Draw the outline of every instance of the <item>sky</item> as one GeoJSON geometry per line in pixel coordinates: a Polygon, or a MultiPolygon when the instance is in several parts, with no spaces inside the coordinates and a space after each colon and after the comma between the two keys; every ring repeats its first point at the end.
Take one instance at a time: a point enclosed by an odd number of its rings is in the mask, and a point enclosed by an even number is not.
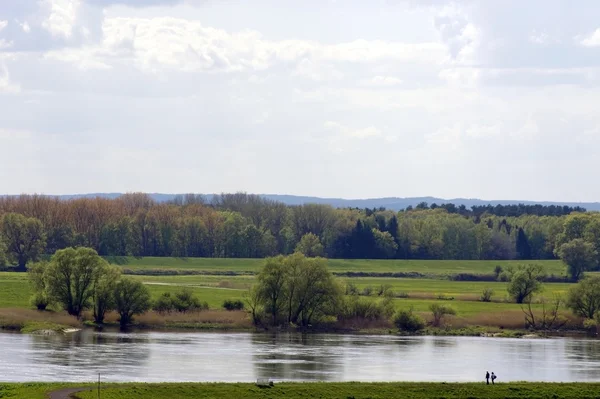
{"type": "Polygon", "coordinates": [[[600,3],[595,0],[489,0],[483,1],[401,0],[1,0],[0,5],[0,194],[38,193],[61,194],[104,192],[220,193],[238,191],[351,198],[424,196],[566,201],[600,201],[600,111],[600,3]]]}

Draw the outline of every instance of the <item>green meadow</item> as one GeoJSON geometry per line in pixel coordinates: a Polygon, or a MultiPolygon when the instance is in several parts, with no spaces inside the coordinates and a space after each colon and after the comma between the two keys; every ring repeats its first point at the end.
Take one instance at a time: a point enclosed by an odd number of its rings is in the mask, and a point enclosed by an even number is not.
{"type": "MultiPolygon", "coordinates": [[[[565,271],[564,265],[558,260],[512,261],[448,260],[355,260],[329,259],[328,263],[330,270],[335,273],[357,272],[372,273],[402,273],[415,272],[425,274],[441,276],[451,274],[467,273],[476,274],[493,274],[495,267],[499,265],[504,268],[529,262],[542,264],[548,274],[563,275],[565,271]]],[[[208,258],[188,258],[146,257],[142,258],[126,257],[110,257],[106,260],[133,271],[162,270],[180,270],[184,271],[221,273],[230,272],[238,273],[257,272],[264,263],[263,259],[208,258]]]]}

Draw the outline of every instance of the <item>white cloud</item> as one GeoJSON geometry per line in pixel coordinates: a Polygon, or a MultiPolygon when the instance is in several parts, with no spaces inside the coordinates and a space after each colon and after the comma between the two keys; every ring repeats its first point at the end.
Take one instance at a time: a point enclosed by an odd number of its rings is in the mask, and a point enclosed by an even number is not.
{"type": "Polygon", "coordinates": [[[382,76],[378,75],[369,79],[361,80],[362,85],[366,86],[379,87],[391,87],[400,85],[404,82],[402,79],[392,76],[382,76]]]}
{"type": "Polygon", "coordinates": [[[31,138],[31,132],[27,131],[6,129],[0,128],[0,142],[2,141],[13,140],[25,140],[31,138]]]}
{"type": "Polygon", "coordinates": [[[0,94],[3,93],[13,94],[18,93],[22,90],[19,85],[11,81],[9,72],[6,66],[3,66],[0,70],[0,94]]]}
{"type": "Polygon", "coordinates": [[[0,31],[1,31],[7,27],[8,25],[8,21],[4,20],[0,20],[0,31]]]}
{"type": "Polygon", "coordinates": [[[315,62],[307,58],[303,58],[299,63],[295,70],[292,73],[293,76],[302,76],[316,81],[333,80],[340,80],[345,76],[341,72],[331,65],[328,64],[315,62]]]}
{"type": "Polygon", "coordinates": [[[336,139],[340,140],[349,139],[358,139],[360,140],[369,138],[378,137],[382,136],[382,132],[377,128],[373,126],[370,126],[362,128],[351,128],[345,125],[341,124],[337,122],[327,121],[323,124],[326,129],[334,131],[336,139]]]}
{"type": "Polygon", "coordinates": [[[86,48],[68,49],[53,55],[53,58],[81,64],[82,57],[90,59],[89,65],[107,64],[116,61],[110,59],[113,54],[128,57],[142,70],[154,72],[164,68],[188,72],[201,71],[215,71],[232,72],[246,70],[264,70],[279,62],[300,62],[295,73],[315,80],[338,79],[343,75],[329,62],[373,63],[383,61],[441,63],[445,56],[444,46],[436,43],[407,44],[395,42],[358,40],[331,45],[299,40],[288,40],[274,41],[264,39],[259,32],[247,30],[231,33],[221,29],[207,27],[198,22],[177,18],[161,17],[157,18],[109,18],[104,21],[103,28],[104,38],[100,45],[86,48]]]}
{"type": "Polygon", "coordinates": [[[596,47],[600,46],[600,27],[590,34],[586,35],[582,37],[579,36],[575,39],[579,39],[579,43],[583,46],[588,47],[596,47]]]}
{"type": "Polygon", "coordinates": [[[72,35],[74,26],[75,26],[77,18],[77,14],[81,5],[81,0],[43,0],[45,5],[49,11],[47,18],[41,25],[54,36],[63,37],[69,39],[72,35]]]}
{"type": "Polygon", "coordinates": [[[0,65],[0,151],[3,160],[25,164],[16,177],[0,168],[0,179],[7,192],[35,191],[70,192],[117,190],[274,192],[339,196],[424,195],[560,199],[568,191],[579,200],[600,198],[600,188],[587,184],[600,165],[597,154],[600,120],[596,107],[600,93],[600,53],[584,48],[596,44],[600,6],[593,1],[581,0],[584,11],[564,18],[566,0],[489,2],[429,0],[425,8],[409,9],[405,0],[375,7],[363,2],[348,2],[342,11],[323,2],[291,2],[285,7],[274,7],[276,0],[212,2],[190,0],[21,0],[2,10],[0,65]],[[405,183],[402,193],[368,178],[358,187],[355,179],[375,173],[392,180],[400,172],[405,183]],[[545,176],[568,176],[568,190],[539,179],[541,170],[545,176]],[[220,171],[203,179],[201,188],[190,183],[206,169],[220,171]],[[489,159],[502,153],[503,168],[489,159]],[[509,187],[496,184],[511,175],[509,187]],[[119,143],[118,148],[102,146],[109,141],[119,143]],[[125,162],[131,153],[135,164],[125,162]]]}

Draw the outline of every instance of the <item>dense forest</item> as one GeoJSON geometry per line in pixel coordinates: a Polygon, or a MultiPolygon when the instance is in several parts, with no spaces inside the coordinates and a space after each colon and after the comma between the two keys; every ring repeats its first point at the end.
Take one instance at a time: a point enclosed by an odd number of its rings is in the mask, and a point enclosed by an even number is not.
{"type": "Polygon", "coordinates": [[[101,255],[112,255],[198,257],[263,257],[278,254],[289,254],[297,250],[309,255],[321,255],[333,258],[468,259],[550,259],[557,257],[560,245],[579,239],[600,250],[600,214],[577,208],[538,205],[480,206],[469,209],[451,204],[423,204],[397,212],[381,209],[338,209],[330,206],[314,204],[291,206],[243,193],[217,195],[208,203],[200,196],[192,194],[178,197],[167,203],[156,203],[147,194],[133,193],[115,199],[93,198],[66,200],[41,195],[28,195],[0,198],[1,230],[3,251],[14,259],[19,257],[20,235],[39,236],[36,242],[39,252],[49,254],[66,247],[83,246],[94,248],[101,255]]]}

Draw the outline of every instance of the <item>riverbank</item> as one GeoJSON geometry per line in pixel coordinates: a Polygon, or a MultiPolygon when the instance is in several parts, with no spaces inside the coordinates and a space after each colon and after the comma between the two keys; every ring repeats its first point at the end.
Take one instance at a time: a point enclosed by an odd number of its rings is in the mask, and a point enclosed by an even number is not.
{"type": "MultiPolygon", "coordinates": [[[[290,332],[320,334],[325,333],[418,336],[469,336],[515,338],[525,337],[529,338],[545,336],[549,334],[553,336],[586,335],[587,331],[572,328],[559,331],[532,331],[522,328],[487,325],[470,325],[463,319],[449,319],[449,323],[442,327],[427,327],[417,332],[401,332],[388,320],[373,321],[365,320],[326,323],[308,328],[289,327],[285,329],[277,328],[264,329],[253,325],[246,311],[209,310],[198,312],[161,314],[154,312],[149,312],[137,317],[129,331],[188,332],[290,332]]],[[[0,308],[0,331],[40,334],[57,334],[76,331],[78,329],[104,329],[117,331],[119,326],[117,313],[112,312],[106,315],[105,324],[99,326],[93,323],[90,312],[85,312],[81,321],[63,312],[45,311],[16,308],[0,308]]]]}
{"type": "MultiPolygon", "coordinates": [[[[177,399],[200,398],[239,398],[258,399],[283,397],[291,399],[297,398],[318,397],[323,399],[372,398],[425,398],[440,397],[457,399],[463,398],[576,398],[597,397],[600,390],[600,383],[499,383],[493,386],[481,383],[350,383],[275,383],[273,387],[259,387],[253,384],[201,383],[149,384],[138,383],[102,385],[101,399],[157,399],[161,398],[177,399]]],[[[58,391],[66,387],[87,387],[91,390],[75,394],[74,398],[85,399],[96,399],[98,394],[93,384],[0,384],[0,398],[46,399],[51,392],[58,391]]]]}

